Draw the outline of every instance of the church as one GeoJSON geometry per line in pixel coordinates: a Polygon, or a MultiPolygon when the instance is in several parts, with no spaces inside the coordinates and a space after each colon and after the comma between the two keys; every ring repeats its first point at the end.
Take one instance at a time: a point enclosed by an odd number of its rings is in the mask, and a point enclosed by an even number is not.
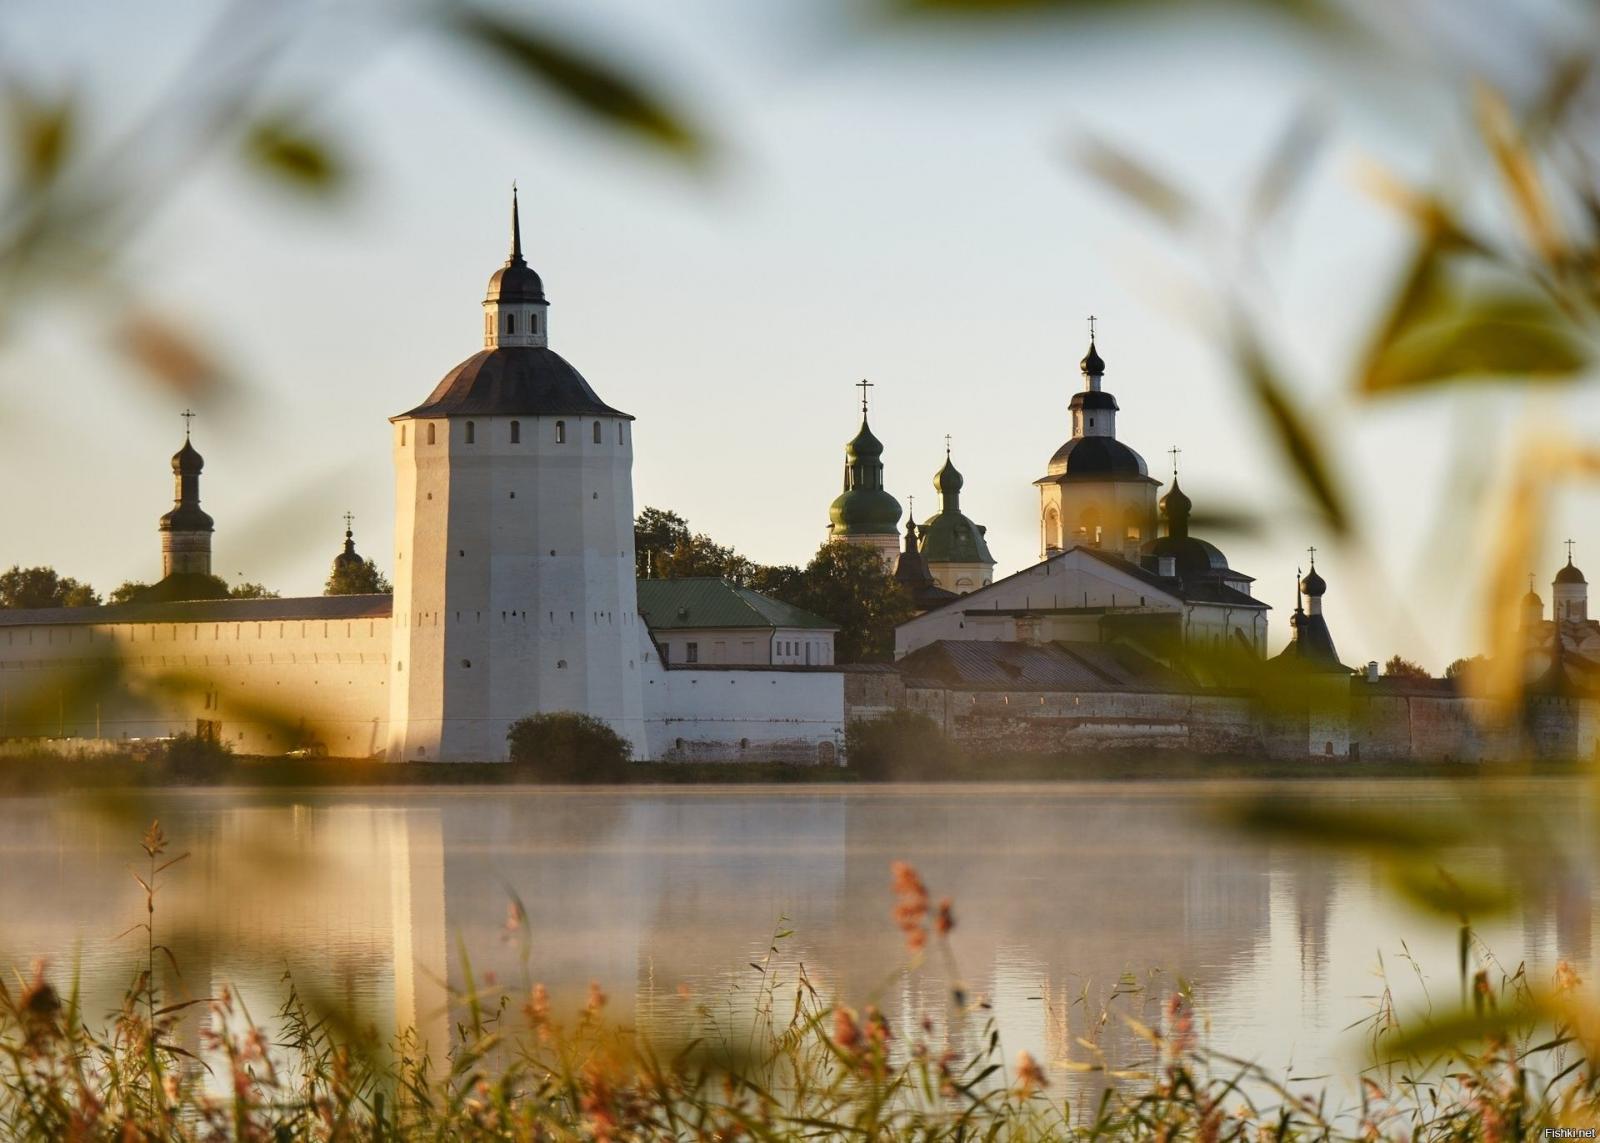
{"type": "MultiPolygon", "coordinates": [[[[1341,664],[1321,604],[1329,587],[1314,565],[1298,580],[1287,648],[1267,660],[1269,608],[1218,547],[1193,531],[1193,502],[1178,484],[1177,449],[1166,488],[1118,432],[1119,407],[1092,329],[1065,415],[1067,435],[1037,477],[1038,559],[999,578],[985,527],[966,515],[951,441],[932,480],[938,508],[920,522],[895,498],[863,380],[860,427],[846,445],[841,489],[828,507],[827,540],[868,548],[909,595],[916,614],[896,629],[893,664],[836,665],[833,622],[720,579],[636,580],[633,480],[635,422],[551,347],[550,297],[522,251],[519,211],[513,192],[509,257],[491,276],[481,306],[482,346],[388,424],[395,489],[392,593],[236,600],[211,570],[214,518],[200,507],[204,460],[188,434],[172,462],[175,504],[158,522],[163,579],[128,602],[99,607],[0,611],[0,739],[104,747],[195,732],[247,754],[311,753],[405,761],[504,761],[508,727],[535,712],[578,711],[607,722],[645,759],[839,763],[847,724],[904,709],[928,715],[954,740],[980,750],[1178,750],[1318,758],[1515,757],[1530,737],[1546,755],[1589,755],[1600,742],[1589,682],[1600,674],[1600,624],[1587,618],[1585,578],[1570,561],[1556,578],[1553,618],[1531,590],[1525,604],[1533,714],[1525,727],[1496,730],[1458,680],[1388,680],[1341,664]],[[1259,681],[1294,680],[1295,709],[1264,709],[1259,681]]],[[[348,524],[335,574],[364,566],[348,524]]]]}

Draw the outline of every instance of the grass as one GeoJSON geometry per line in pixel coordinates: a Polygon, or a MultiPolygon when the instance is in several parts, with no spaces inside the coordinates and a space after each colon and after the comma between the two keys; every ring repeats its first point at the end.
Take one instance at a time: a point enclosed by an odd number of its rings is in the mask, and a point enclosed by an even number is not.
{"type": "MultiPolygon", "coordinates": [[[[512,894],[504,936],[521,950],[522,980],[492,994],[478,986],[464,950],[461,982],[451,992],[452,1043],[433,1056],[410,1031],[383,1045],[352,1013],[305,995],[288,979],[269,1034],[233,992],[177,1003],[161,993],[157,891],[178,862],[158,824],[151,824],[137,877],[145,895],[141,956],[119,1010],[100,1020],[83,1011],[74,986],[60,992],[41,966],[0,987],[0,1135],[9,1140],[248,1141],[506,1140],[1100,1140],[1507,1140],[1600,1122],[1595,1064],[1600,1032],[1588,992],[1564,963],[1548,987],[1498,969],[1487,955],[1468,964],[1469,931],[1463,926],[1462,1009],[1411,1022],[1398,1016],[1387,989],[1366,1029],[1374,1062],[1359,1078],[1359,1096],[1343,1106],[1329,1090],[1317,1095],[1205,1044],[1192,999],[1184,990],[1165,997],[1153,1021],[1117,1006],[1138,989],[1115,991],[1052,1079],[1027,1052],[1009,1053],[986,1003],[956,984],[943,989],[944,1008],[899,1027],[871,996],[858,1006],[821,993],[803,964],[786,953],[791,933],[780,925],[738,996],[697,1001],[693,1033],[675,1042],[652,1041],[607,1016],[608,999],[596,984],[579,1010],[559,1013],[530,971],[526,912],[512,894]],[[1115,1022],[1135,1032],[1132,1058],[1110,1060],[1101,1031],[1115,1022]],[[198,1022],[198,1056],[180,1048],[188,1022],[198,1022]],[[1061,1072],[1080,1072],[1085,1082],[1066,1087],[1061,1072]]],[[[915,869],[899,861],[890,869],[888,915],[906,949],[906,966],[877,990],[889,1009],[908,981],[934,961],[946,980],[959,980],[950,936],[958,921],[954,903],[934,900],[915,869]]]]}

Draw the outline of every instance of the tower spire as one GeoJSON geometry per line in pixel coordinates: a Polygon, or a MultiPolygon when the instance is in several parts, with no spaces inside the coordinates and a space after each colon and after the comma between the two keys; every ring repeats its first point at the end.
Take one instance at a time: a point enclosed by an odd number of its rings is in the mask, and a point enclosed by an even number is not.
{"type": "Polygon", "coordinates": [[[860,382],[856,383],[856,387],[862,389],[861,403],[862,407],[863,421],[866,421],[868,410],[868,390],[875,384],[864,378],[860,382]]]}
{"type": "Polygon", "coordinates": [[[515,180],[513,184],[512,225],[512,247],[509,261],[513,263],[522,262],[523,258],[521,246],[519,209],[517,187],[515,180]]]}

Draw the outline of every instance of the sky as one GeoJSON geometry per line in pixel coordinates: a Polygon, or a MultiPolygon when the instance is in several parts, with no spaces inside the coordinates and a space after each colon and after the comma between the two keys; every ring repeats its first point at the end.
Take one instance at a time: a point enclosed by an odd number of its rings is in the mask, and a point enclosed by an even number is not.
{"type": "MultiPolygon", "coordinates": [[[[200,407],[193,438],[206,459],[202,504],[217,521],[214,570],[292,594],[319,593],[352,510],[359,550],[392,567],[393,483],[386,418],[418,404],[449,369],[480,348],[483,285],[506,255],[510,183],[519,182],[525,250],[551,297],[551,342],[610,404],[636,415],[635,505],[675,509],[695,528],[763,563],[805,563],[821,541],[858,411],[856,381],[870,377],[889,490],[926,519],[947,433],[965,480],[962,509],[984,526],[1001,576],[1037,560],[1038,477],[1064,438],[1091,312],[1124,439],[1166,480],[1175,444],[1195,508],[1249,508],[1267,521],[1258,534],[1212,536],[1273,608],[1273,649],[1287,639],[1295,570],[1314,543],[1340,657],[1353,664],[1402,652],[1435,669],[1477,648],[1475,593],[1485,531],[1435,529],[1452,439],[1475,441],[1470,463],[1491,474],[1528,405],[1502,388],[1465,399],[1364,403],[1348,395],[1352,361],[1386,300],[1409,235],[1356,176],[1371,161],[1421,176],[1461,131],[1442,100],[1373,61],[1309,58],[1272,25],[1190,22],[1176,29],[1090,22],[956,33],[875,28],[851,5],[816,2],[596,0],[538,5],[542,25],[658,84],[717,141],[717,161],[699,172],[604,130],[465,49],[397,22],[382,4],[282,5],[307,16],[278,73],[274,95],[294,100],[310,77],[336,77],[315,104],[314,123],[349,155],[356,175],[335,203],[313,205],[251,177],[227,155],[184,166],[161,210],[115,245],[118,288],[194,330],[243,379],[248,396],[225,407],[200,407]],[[1223,353],[1211,314],[1219,290],[1254,266],[1252,296],[1288,378],[1350,484],[1368,540],[1364,554],[1341,549],[1305,503],[1223,353]],[[1220,225],[1176,238],[1085,175],[1072,156],[1088,135],[1111,141],[1219,207],[1220,225]],[[1328,140],[1285,215],[1256,233],[1239,205],[1286,126],[1306,107],[1328,124],[1328,140]]],[[[48,564],[103,589],[160,575],[156,520],[171,504],[170,456],[182,442],[184,398],[150,387],[112,347],[95,296],[66,290],[14,306],[0,341],[0,412],[10,429],[0,467],[8,481],[0,566],[48,564]]],[[[145,112],[220,6],[187,0],[137,5],[21,0],[0,14],[0,52],[39,84],[77,90],[89,141],[108,139],[145,112]]],[[[1534,572],[1547,585],[1572,534],[1580,563],[1600,550],[1591,492],[1561,497],[1534,572]]],[[[1535,407],[1580,435],[1600,432],[1600,409],[1582,388],[1535,407]]]]}

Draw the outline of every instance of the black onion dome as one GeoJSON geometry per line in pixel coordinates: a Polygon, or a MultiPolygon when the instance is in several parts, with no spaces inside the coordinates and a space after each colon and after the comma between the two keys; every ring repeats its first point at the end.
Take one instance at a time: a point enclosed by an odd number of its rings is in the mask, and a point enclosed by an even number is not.
{"type": "Polygon", "coordinates": [[[1586,584],[1586,580],[1582,572],[1573,565],[1569,557],[1568,563],[1556,574],[1554,582],[1558,584],[1586,584]]]}
{"type": "Polygon", "coordinates": [[[1215,545],[1191,536],[1165,536],[1146,543],[1141,550],[1144,555],[1157,558],[1170,557],[1174,559],[1176,573],[1179,578],[1187,581],[1210,577],[1229,570],[1226,557],[1215,545]]]}
{"type": "Polygon", "coordinates": [[[942,494],[955,494],[960,492],[964,485],[964,478],[955,467],[951,459],[947,456],[946,462],[934,476],[933,483],[935,490],[942,494]]]}
{"type": "Polygon", "coordinates": [[[1105,363],[1098,353],[1092,338],[1087,354],[1080,361],[1080,371],[1090,375],[1102,375],[1105,370],[1105,363]]]}
{"type": "Polygon", "coordinates": [[[1066,477],[1079,477],[1149,479],[1145,462],[1136,451],[1112,437],[1093,436],[1070,439],[1051,457],[1051,468],[1064,464],[1066,477]]]}
{"type": "Polygon", "coordinates": [[[870,429],[864,414],[861,426],[857,434],[846,444],[847,458],[853,460],[878,458],[883,454],[884,446],[870,429]]]}
{"type": "Polygon", "coordinates": [[[555,352],[545,347],[503,346],[480,351],[447,373],[424,403],[398,417],[436,417],[462,415],[498,416],[597,415],[633,419],[630,415],[606,405],[573,366],[555,352]]]}
{"type": "Polygon", "coordinates": [[[179,474],[197,474],[202,471],[204,462],[203,458],[193,446],[191,442],[186,438],[184,445],[172,458],[171,463],[173,472],[179,474]]]}
{"type": "Polygon", "coordinates": [[[1192,501],[1182,490],[1175,479],[1170,489],[1158,500],[1158,509],[1162,515],[1171,518],[1178,516],[1187,517],[1192,509],[1192,501]]]}
{"type": "Polygon", "coordinates": [[[1523,597],[1522,602],[1525,607],[1534,607],[1542,610],[1543,605],[1541,597],[1535,592],[1531,590],[1523,597]]]}
{"type": "Polygon", "coordinates": [[[548,304],[542,288],[542,278],[518,256],[511,259],[490,277],[485,300],[491,302],[548,304]]]}
{"type": "Polygon", "coordinates": [[[1326,582],[1317,572],[1313,566],[1308,574],[1303,578],[1300,585],[1301,589],[1307,597],[1322,597],[1326,591],[1326,582]]]}

